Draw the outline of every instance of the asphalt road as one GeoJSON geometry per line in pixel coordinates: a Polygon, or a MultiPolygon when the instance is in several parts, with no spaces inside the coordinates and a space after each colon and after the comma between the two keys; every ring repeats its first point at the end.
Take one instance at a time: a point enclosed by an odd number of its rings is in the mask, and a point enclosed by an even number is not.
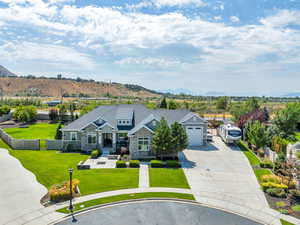
{"type": "Polygon", "coordinates": [[[73,224],[81,225],[85,224],[94,225],[119,225],[123,224],[130,225],[262,225],[262,224],[255,222],[241,216],[216,209],[206,207],[195,204],[166,201],[153,201],[149,202],[139,202],[96,209],[82,214],[76,215],[77,222],[73,223],[71,218],[56,224],[59,225],[75,225],[73,224]]]}

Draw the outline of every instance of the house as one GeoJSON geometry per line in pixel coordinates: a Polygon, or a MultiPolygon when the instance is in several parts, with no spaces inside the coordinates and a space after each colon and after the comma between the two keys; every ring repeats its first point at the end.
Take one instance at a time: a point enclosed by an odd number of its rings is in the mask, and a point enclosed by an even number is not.
{"type": "Polygon", "coordinates": [[[120,153],[120,151],[128,150],[131,158],[145,158],[154,156],[151,146],[151,142],[154,130],[163,116],[171,126],[175,121],[185,127],[188,137],[189,146],[200,146],[206,144],[207,122],[196,114],[187,110],[147,109],[144,105],[138,104],[123,104],[119,105],[109,105],[101,106],[86,114],[63,128],[62,129],[64,143],[70,143],[75,148],[84,151],[90,151],[94,149],[102,149],[109,150],[110,153],[120,153]]]}

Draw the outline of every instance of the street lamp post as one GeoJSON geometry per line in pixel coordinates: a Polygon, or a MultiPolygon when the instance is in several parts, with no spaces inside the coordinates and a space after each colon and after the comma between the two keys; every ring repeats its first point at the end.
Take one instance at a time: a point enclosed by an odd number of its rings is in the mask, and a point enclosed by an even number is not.
{"type": "Polygon", "coordinates": [[[72,213],[73,210],[72,199],[72,191],[73,193],[72,186],[72,179],[73,169],[71,168],[69,168],[70,182],[70,198],[69,209],[72,213]]]}

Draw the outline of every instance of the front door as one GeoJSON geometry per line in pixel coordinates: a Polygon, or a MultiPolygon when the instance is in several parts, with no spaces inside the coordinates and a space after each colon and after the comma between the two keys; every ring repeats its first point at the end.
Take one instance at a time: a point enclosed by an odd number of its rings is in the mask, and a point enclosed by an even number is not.
{"type": "Polygon", "coordinates": [[[112,147],[112,133],[104,133],[102,134],[103,142],[103,147],[112,147]]]}

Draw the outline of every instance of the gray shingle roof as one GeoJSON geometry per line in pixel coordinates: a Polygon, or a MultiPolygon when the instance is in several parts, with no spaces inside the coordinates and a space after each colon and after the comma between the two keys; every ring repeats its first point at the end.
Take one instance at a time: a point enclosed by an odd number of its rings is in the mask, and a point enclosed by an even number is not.
{"type": "MultiPolygon", "coordinates": [[[[159,120],[163,117],[167,120],[168,124],[172,124],[176,121],[180,122],[179,121],[187,115],[191,111],[185,110],[171,110],[161,109],[153,110],[147,109],[144,105],[138,104],[123,104],[119,105],[110,105],[100,106],[71,123],[61,130],[78,130],[82,129],[99,118],[100,118],[107,122],[111,125],[116,129],[118,129],[117,123],[117,119],[131,119],[133,115],[133,127],[136,126],[152,114],[156,118],[159,120]]],[[[132,127],[128,128],[131,129],[132,127]]]]}

